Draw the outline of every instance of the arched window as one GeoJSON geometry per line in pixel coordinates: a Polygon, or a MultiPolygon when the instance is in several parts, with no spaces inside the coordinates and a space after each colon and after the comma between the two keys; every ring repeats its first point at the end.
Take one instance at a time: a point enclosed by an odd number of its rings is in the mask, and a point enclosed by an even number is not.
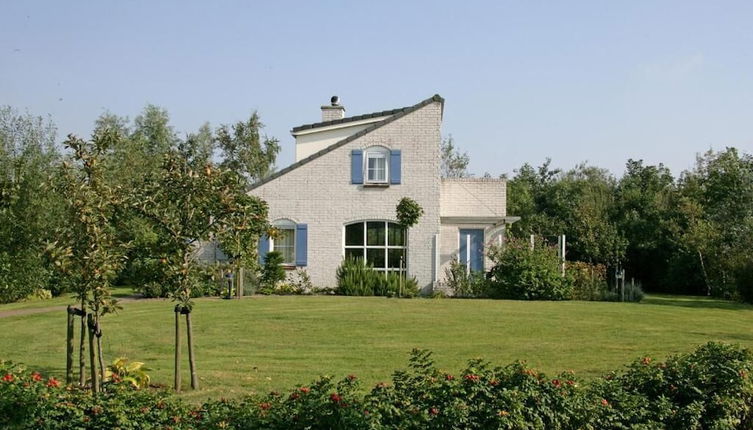
{"type": "MultiPolygon", "coordinates": [[[[360,221],[345,226],[345,257],[360,258],[371,264],[377,271],[400,271],[401,258],[405,258],[406,237],[405,229],[396,223],[385,221],[360,221]]],[[[402,261],[403,270],[405,270],[406,262],[402,261]]]]}
{"type": "Polygon", "coordinates": [[[279,252],[282,256],[284,265],[295,265],[295,238],[296,224],[289,220],[279,220],[272,223],[273,225],[280,233],[278,237],[270,240],[270,250],[279,252]]]}

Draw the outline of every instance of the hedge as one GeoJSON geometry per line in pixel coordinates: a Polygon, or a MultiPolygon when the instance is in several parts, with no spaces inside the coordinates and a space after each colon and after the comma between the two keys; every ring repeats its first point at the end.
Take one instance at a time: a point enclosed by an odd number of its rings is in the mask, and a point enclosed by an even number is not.
{"type": "Polygon", "coordinates": [[[500,368],[480,360],[471,360],[465,369],[456,374],[444,372],[435,366],[428,351],[414,350],[408,368],[394,373],[391,383],[380,383],[364,394],[357,377],[350,375],[337,382],[327,377],[282,393],[246,397],[241,400],[216,400],[195,407],[164,391],[146,390],[137,391],[122,384],[110,384],[103,393],[96,395],[71,387],[65,387],[57,380],[8,362],[0,363],[0,428],[21,429],[427,429],[753,429],[753,381],[751,377],[753,358],[750,351],[736,346],[709,343],[688,354],[674,356],[661,363],[644,356],[622,369],[585,384],[568,371],[550,378],[519,361],[500,368]]]}

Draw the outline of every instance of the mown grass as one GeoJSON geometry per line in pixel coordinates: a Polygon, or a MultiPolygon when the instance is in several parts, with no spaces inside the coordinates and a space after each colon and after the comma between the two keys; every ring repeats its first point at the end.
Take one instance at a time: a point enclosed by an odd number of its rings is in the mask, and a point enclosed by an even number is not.
{"type": "MultiPolygon", "coordinates": [[[[517,360],[527,360],[532,366],[549,373],[570,369],[588,379],[620,367],[638,356],[651,355],[660,359],[669,354],[689,351],[711,339],[753,347],[753,307],[724,301],[690,297],[650,296],[643,303],[555,302],[431,299],[400,299],[320,296],[290,297],[256,297],[239,300],[199,299],[193,313],[201,391],[184,393],[189,400],[202,400],[208,397],[233,397],[255,391],[281,390],[309,382],[320,374],[357,375],[368,385],[389,378],[393,370],[403,367],[412,347],[431,349],[440,368],[457,372],[469,358],[482,357],[498,365],[517,360]]],[[[104,319],[104,342],[107,359],[124,356],[148,363],[154,382],[170,385],[172,378],[173,304],[166,300],[123,303],[123,310],[104,319]]],[[[29,366],[63,376],[65,357],[65,312],[0,318],[0,359],[24,362],[29,366]]],[[[186,363],[183,381],[189,381],[186,363]]]]}

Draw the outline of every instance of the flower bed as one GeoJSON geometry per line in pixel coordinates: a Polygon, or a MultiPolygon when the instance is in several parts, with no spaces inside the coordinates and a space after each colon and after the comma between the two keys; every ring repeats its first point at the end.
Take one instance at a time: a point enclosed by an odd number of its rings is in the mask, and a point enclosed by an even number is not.
{"type": "Polygon", "coordinates": [[[357,376],[349,375],[337,383],[328,378],[281,393],[250,397],[239,401],[219,400],[193,407],[164,391],[136,390],[125,384],[108,385],[104,393],[95,396],[75,388],[61,386],[59,381],[10,363],[0,363],[0,428],[23,429],[290,429],[606,429],[616,428],[665,429],[748,429],[753,427],[753,356],[749,351],[733,346],[710,343],[689,354],[672,357],[665,362],[657,362],[648,357],[639,358],[622,371],[612,373],[589,383],[581,382],[569,371],[551,378],[519,362],[496,368],[480,360],[473,360],[457,375],[436,368],[428,351],[414,351],[407,369],[395,372],[390,383],[379,383],[369,392],[363,395],[357,376]]]}

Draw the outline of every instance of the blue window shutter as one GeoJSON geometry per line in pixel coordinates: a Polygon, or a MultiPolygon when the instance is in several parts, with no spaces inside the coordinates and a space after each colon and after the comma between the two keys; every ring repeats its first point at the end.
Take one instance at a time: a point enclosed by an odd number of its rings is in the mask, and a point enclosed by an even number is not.
{"type": "Polygon", "coordinates": [[[390,184],[401,184],[401,150],[390,150],[390,184]]]}
{"type": "Polygon", "coordinates": [[[259,263],[263,265],[265,260],[266,255],[269,251],[270,245],[269,237],[265,234],[260,237],[259,242],[258,251],[259,263]]]}
{"type": "Polygon", "coordinates": [[[363,150],[352,150],[351,165],[351,170],[352,184],[363,184],[363,150]]]}
{"type": "Polygon", "coordinates": [[[296,266],[307,266],[307,224],[296,224],[295,247],[295,252],[296,266]]]}

